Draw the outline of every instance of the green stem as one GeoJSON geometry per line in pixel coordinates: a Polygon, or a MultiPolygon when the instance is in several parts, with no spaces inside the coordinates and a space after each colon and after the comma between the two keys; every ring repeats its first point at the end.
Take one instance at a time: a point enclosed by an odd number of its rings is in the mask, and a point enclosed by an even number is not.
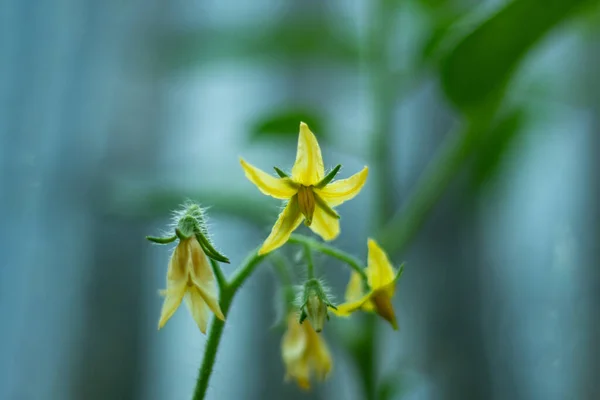
{"type": "Polygon", "coordinates": [[[471,127],[461,133],[450,135],[440,154],[431,164],[424,174],[418,185],[402,210],[384,226],[377,236],[381,246],[391,253],[401,251],[410,241],[425,221],[429,212],[443,194],[451,181],[458,172],[473,148],[475,134],[475,128],[471,127]]]}
{"type": "Polygon", "coordinates": [[[377,390],[376,386],[375,371],[375,356],[376,352],[375,343],[375,338],[377,323],[375,314],[368,314],[363,316],[365,321],[361,324],[361,334],[360,339],[352,350],[354,357],[357,361],[357,367],[363,380],[363,383],[366,399],[375,399],[377,390]]]}
{"type": "Polygon", "coordinates": [[[265,259],[266,255],[258,255],[258,248],[247,257],[239,268],[234,273],[231,279],[228,284],[228,288],[235,292],[244,282],[260,263],[262,261],[265,259]]]}
{"type": "MultiPolygon", "coordinates": [[[[209,330],[204,354],[192,400],[200,400],[204,399],[212,373],[218,349],[226,322],[214,317],[209,330]]],[[[220,305],[224,315],[228,315],[229,309],[237,291],[265,257],[258,255],[258,249],[251,253],[236,271],[229,282],[226,281],[224,276],[222,276],[222,282],[219,283],[220,289],[220,305]]],[[[219,274],[215,272],[218,283],[219,281],[219,274]]],[[[220,270],[218,264],[216,270],[220,270]]]]}
{"type": "Polygon", "coordinates": [[[307,264],[307,273],[308,277],[307,277],[309,280],[314,278],[315,277],[314,270],[314,264],[313,260],[310,246],[306,243],[304,243],[304,251],[307,264]]]}
{"type": "Polygon", "coordinates": [[[288,242],[290,243],[307,245],[314,250],[341,260],[349,266],[360,275],[364,282],[367,282],[368,280],[361,261],[352,255],[336,248],[299,234],[292,234],[288,242]]]}
{"type": "MultiPolygon", "coordinates": [[[[200,400],[204,399],[212,372],[214,364],[224,328],[225,322],[217,318],[213,318],[210,328],[203,358],[193,396],[193,400],[200,400]]],[[[221,295],[221,307],[224,314],[227,314],[234,296],[235,292],[228,292],[225,296],[221,295]]]]}
{"type": "Polygon", "coordinates": [[[209,257],[217,282],[220,292],[222,292],[226,289],[227,283],[226,277],[225,276],[218,262],[213,259],[209,257]]]}
{"type": "Polygon", "coordinates": [[[276,272],[281,282],[283,289],[283,293],[285,301],[286,306],[288,307],[288,311],[291,311],[292,305],[294,301],[295,297],[295,292],[293,288],[293,280],[290,271],[290,267],[287,260],[279,253],[275,252],[275,253],[270,254],[270,260],[273,265],[276,272]]]}

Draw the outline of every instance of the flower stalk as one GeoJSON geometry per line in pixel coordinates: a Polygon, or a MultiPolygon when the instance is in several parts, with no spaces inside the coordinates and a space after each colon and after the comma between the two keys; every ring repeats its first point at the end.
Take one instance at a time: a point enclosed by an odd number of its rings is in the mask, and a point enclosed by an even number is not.
{"type": "Polygon", "coordinates": [[[362,262],[356,257],[337,248],[308,237],[298,234],[292,234],[288,241],[289,243],[298,244],[310,247],[311,249],[338,259],[346,264],[354,271],[359,274],[365,285],[368,286],[368,279],[363,267],[362,262]]]}
{"type": "MultiPolygon", "coordinates": [[[[223,313],[227,316],[233,300],[238,290],[246,280],[264,259],[264,256],[258,256],[258,249],[251,253],[237,269],[228,282],[217,263],[213,261],[212,264],[220,290],[220,303],[223,313]]],[[[202,400],[205,396],[213,369],[225,325],[225,322],[214,317],[210,326],[204,354],[202,362],[199,371],[195,389],[194,388],[193,400],[202,400]]]]}

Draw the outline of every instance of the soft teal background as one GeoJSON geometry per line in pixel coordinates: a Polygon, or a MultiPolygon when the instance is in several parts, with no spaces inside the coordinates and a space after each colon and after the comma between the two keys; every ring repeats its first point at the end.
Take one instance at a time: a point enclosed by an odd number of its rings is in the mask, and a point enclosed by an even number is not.
{"type": "MultiPolygon", "coordinates": [[[[378,381],[393,388],[392,399],[600,399],[597,372],[600,368],[600,174],[600,15],[597,1],[536,0],[496,1],[451,0],[229,1],[4,0],[0,5],[0,371],[0,399],[187,399],[192,391],[205,340],[184,308],[161,331],[156,331],[169,250],[143,241],[146,234],[160,234],[177,204],[189,197],[209,207],[214,242],[232,261],[229,272],[266,237],[280,204],[261,195],[243,176],[238,156],[264,169],[292,167],[299,120],[308,122],[321,142],[327,168],[342,162],[341,179],[369,164],[371,177],[359,197],[341,206],[342,234],[335,245],[365,259],[367,236],[381,236],[395,263],[407,262],[395,302],[402,330],[394,332],[382,321],[377,327],[376,357],[378,381]],[[449,148],[466,137],[473,138],[452,162],[440,163],[449,148]],[[420,215],[409,207],[423,190],[432,202],[420,215]]],[[[336,359],[331,379],[307,395],[284,381],[279,349],[282,331],[271,328],[276,319],[277,285],[270,266],[264,265],[247,283],[233,304],[209,392],[209,399],[363,399],[356,368],[336,337],[359,326],[333,322],[324,331],[336,359]]],[[[340,264],[322,256],[316,257],[318,272],[329,279],[340,301],[349,273],[340,264]]]]}

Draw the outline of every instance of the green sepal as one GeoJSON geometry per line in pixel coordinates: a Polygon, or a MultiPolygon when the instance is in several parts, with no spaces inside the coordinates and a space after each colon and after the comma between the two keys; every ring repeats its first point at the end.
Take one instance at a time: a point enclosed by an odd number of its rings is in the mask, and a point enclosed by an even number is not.
{"type": "Polygon", "coordinates": [[[319,196],[313,190],[313,194],[316,202],[319,207],[329,215],[337,219],[341,219],[338,213],[334,210],[319,196]]]}
{"type": "Polygon", "coordinates": [[[288,175],[283,171],[277,167],[275,166],[273,167],[276,172],[279,176],[279,177],[284,178],[289,178],[289,175],[288,175]]]}
{"type": "Polygon", "coordinates": [[[310,320],[311,324],[317,333],[323,329],[325,320],[330,320],[328,310],[329,308],[338,309],[330,302],[328,292],[324,287],[324,283],[316,278],[313,278],[306,281],[303,287],[303,291],[299,300],[301,301],[300,308],[301,311],[300,322],[307,318],[310,320]],[[312,298],[314,304],[315,298],[318,303],[317,307],[308,305],[312,298]]]}
{"type": "Polygon", "coordinates": [[[225,263],[230,263],[230,260],[225,256],[218,252],[212,245],[208,239],[204,236],[202,232],[196,232],[196,237],[206,255],[214,260],[225,263]]]}
{"type": "Polygon", "coordinates": [[[396,272],[396,276],[394,278],[394,282],[397,282],[400,278],[402,275],[404,271],[405,263],[402,263],[399,268],[397,274],[396,272]]]}
{"type": "Polygon", "coordinates": [[[326,175],[319,183],[315,185],[315,187],[320,189],[324,187],[332,181],[335,177],[343,165],[339,164],[335,167],[335,168],[326,175]]]}
{"type": "Polygon", "coordinates": [[[145,236],[146,240],[150,241],[157,244],[168,244],[173,242],[178,239],[177,235],[174,235],[170,237],[161,237],[145,236]]]}
{"type": "Polygon", "coordinates": [[[304,308],[305,307],[303,307],[300,314],[299,319],[299,324],[302,324],[304,321],[308,316],[304,308]]]}
{"type": "Polygon", "coordinates": [[[189,239],[189,236],[186,236],[179,228],[175,228],[175,232],[177,237],[182,241],[189,239]]]}

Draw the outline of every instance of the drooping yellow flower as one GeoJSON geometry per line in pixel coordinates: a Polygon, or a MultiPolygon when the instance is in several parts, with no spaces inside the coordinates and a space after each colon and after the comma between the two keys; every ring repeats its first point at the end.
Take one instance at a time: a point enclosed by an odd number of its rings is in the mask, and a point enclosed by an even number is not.
{"type": "Polygon", "coordinates": [[[391,300],[395,292],[395,286],[403,271],[402,265],[396,272],[390,262],[387,255],[374,240],[368,239],[368,264],[365,271],[367,276],[370,289],[368,293],[364,294],[361,276],[356,272],[352,272],[347,288],[345,296],[346,302],[337,306],[337,310],[332,310],[333,313],[339,316],[348,316],[353,312],[361,309],[364,311],[375,312],[391,323],[394,329],[398,329],[397,321],[391,300]]]}
{"type": "Polygon", "coordinates": [[[325,240],[334,240],[340,232],[339,217],[333,208],[354,197],[358,194],[366,181],[368,174],[368,167],[349,178],[331,182],[339,170],[339,165],[326,176],[320,148],[314,135],[306,124],[301,121],[296,160],[290,176],[285,175],[281,170],[276,169],[280,177],[273,176],[249,164],[241,158],[240,162],[247,178],[258,187],[261,192],[278,199],[288,200],[287,204],[281,213],[270,234],[259,251],[259,254],[265,254],[285,244],[291,234],[299,225],[302,221],[325,240]]]}
{"type": "Polygon", "coordinates": [[[219,304],[215,277],[204,252],[195,236],[179,241],[171,257],[167,274],[167,289],[160,293],[165,296],[158,327],[162,328],[177,309],[184,298],[189,309],[201,332],[206,333],[210,309],[220,320],[225,320],[219,304]]]}
{"type": "Polygon", "coordinates": [[[286,380],[291,379],[295,379],[298,385],[302,388],[306,390],[310,389],[310,379],[313,374],[320,381],[325,380],[332,369],[333,363],[329,350],[323,338],[315,332],[309,321],[307,320],[300,324],[296,315],[292,313],[288,317],[288,329],[282,340],[282,356],[286,369],[286,380]]]}

